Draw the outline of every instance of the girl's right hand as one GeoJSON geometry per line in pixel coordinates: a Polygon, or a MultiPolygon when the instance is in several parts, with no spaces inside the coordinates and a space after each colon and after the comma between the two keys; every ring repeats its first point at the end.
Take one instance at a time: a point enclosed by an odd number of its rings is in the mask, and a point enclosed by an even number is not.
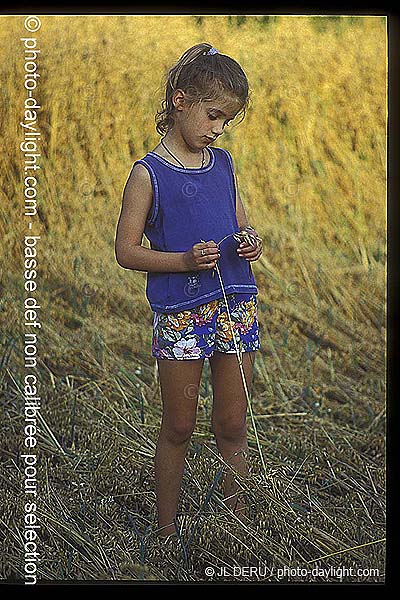
{"type": "Polygon", "coordinates": [[[195,243],[190,250],[186,251],[183,255],[184,262],[190,271],[194,271],[210,269],[214,268],[220,256],[218,245],[212,240],[205,242],[195,243]],[[202,250],[204,251],[202,256],[202,250]]]}

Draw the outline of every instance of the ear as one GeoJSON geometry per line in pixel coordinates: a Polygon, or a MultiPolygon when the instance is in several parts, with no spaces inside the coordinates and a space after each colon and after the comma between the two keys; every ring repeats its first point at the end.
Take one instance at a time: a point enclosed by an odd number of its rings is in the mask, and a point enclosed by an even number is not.
{"type": "Polygon", "coordinates": [[[185,93],[182,89],[178,88],[174,93],[172,97],[172,101],[175,109],[181,112],[184,108],[185,100],[185,93]]]}

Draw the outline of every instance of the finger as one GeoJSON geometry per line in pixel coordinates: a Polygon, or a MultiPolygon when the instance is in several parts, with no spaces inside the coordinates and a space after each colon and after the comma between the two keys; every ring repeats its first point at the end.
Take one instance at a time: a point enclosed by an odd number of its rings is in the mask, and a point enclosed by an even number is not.
{"type": "Polygon", "coordinates": [[[197,249],[201,249],[201,248],[205,249],[211,247],[218,247],[217,243],[215,241],[211,240],[207,241],[202,241],[198,242],[193,245],[193,248],[197,249]]]}
{"type": "Polygon", "coordinates": [[[255,260],[261,256],[261,252],[257,251],[254,256],[254,260],[255,260]]]}
{"type": "Polygon", "coordinates": [[[242,242],[237,249],[239,252],[243,251],[247,252],[250,250],[255,250],[261,247],[261,243],[250,244],[246,242],[242,242]]]}
{"type": "Polygon", "coordinates": [[[213,261],[209,263],[204,263],[200,265],[200,269],[205,270],[214,268],[216,264],[216,261],[213,261]]]}
{"type": "Polygon", "coordinates": [[[249,243],[248,241],[244,240],[239,246],[239,250],[242,246],[242,248],[246,247],[247,248],[252,248],[256,247],[257,244],[255,240],[254,239],[254,243],[249,243]]]}
{"type": "Polygon", "coordinates": [[[238,255],[241,256],[243,255],[246,256],[254,252],[256,247],[247,245],[241,248],[238,248],[238,255]]]}
{"type": "Polygon", "coordinates": [[[254,248],[250,250],[242,253],[238,255],[242,258],[249,259],[254,259],[258,254],[258,249],[254,249],[254,248]]]}
{"type": "Polygon", "coordinates": [[[215,258],[220,255],[220,251],[218,247],[202,247],[204,248],[197,249],[196,253],[198,254],[196,255],[203,257],[207,256],[210,257],[210,256],[215,258]]]}
{"type": "Polygon", "coordinates": [[[216,262],[219,258],[221,254],[214,252],[208,252],[208,254],[206,250],[204,255],[201,255],[200,253],[198,261],[200,265],[201,264],[212,262],[216,262]]]}

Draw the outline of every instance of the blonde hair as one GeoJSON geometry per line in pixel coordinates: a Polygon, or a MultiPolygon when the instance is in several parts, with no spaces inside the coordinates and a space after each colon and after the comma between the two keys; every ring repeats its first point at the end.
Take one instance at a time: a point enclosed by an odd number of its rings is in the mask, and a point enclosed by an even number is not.
{"type": "Polygon", "coordinates": [[[213,46],[208,43],[202,43],[193,46],[184,53],[175,65],[170,68],[165,77],[165,98],[162,103],[162,108],[157,111],[155,118],[157,131],[161,136],[168,132],[174,124],[174,114],[175,108],[172,102],[172,96],[176,89],[181,89],[185,92],[188,103],[193,104],[199,102],[223,99],[237,102],[240,107],[238,115],[242,114],[244,118],[249,99],[249,86],[246,75],[240,65],[229,56],[219,53],[207,54],[213,46]]]}

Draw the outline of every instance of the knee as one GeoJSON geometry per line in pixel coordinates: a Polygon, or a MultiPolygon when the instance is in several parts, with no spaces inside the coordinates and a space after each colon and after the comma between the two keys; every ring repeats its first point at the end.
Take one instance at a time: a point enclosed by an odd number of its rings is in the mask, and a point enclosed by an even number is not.
{"type": "Polygon", "coordinates": [[[180,445],[188,442],[191,437],[195,427],[195,422],[189,419],[177,419],[170,423],[162,423],[161,433],[166,440],[171,444],[176,445],[180,445]]]}
{"type": "Polygon", "coordinates": [[[234,415],[223,418],[219,417],[213,417],[212,424],[212,429],[214,434],[217,439],[221,439],[228,442],[236,442],[246,437],[246,414],[242,415],[234,415]]]}

